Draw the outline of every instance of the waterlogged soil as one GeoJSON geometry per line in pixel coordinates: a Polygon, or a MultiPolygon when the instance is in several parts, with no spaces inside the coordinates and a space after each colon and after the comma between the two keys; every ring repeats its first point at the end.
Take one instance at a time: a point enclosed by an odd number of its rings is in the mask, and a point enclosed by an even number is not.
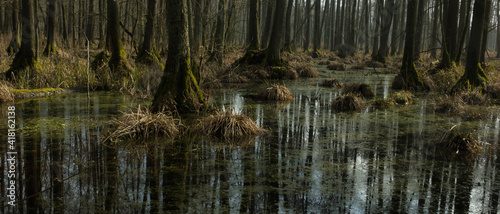
{"type": "Polygon", "coordinates": [[[498,213],[500,208],[500,184],[498,143],[500,131],[500,117],[496,112],[482,120],[471,121],[433,112],[427,96],[418,96],[411,106],[398,106],[385,109],[370,108],[356,113],[336,113],[328,105],[342,90],[319,87],[324,78],[336,78],[345,84],[357,82],[367,83],[374,88],[378,98],[388,97],[390,90],[390,83],[395,76],[368,69],[363,71],[327,71],[324,66],[316,66],[321,72],[320,78],[282,81],[294,95],[294,100],[288,103],[277,103],[252,100],[251,95],[264,85],[248,85],[244,87],[231,87],[212,93],[212,102],[215,107],[246,115],[271,132],[236,146],[228,146],[212,140],[187,137],[174,141],[159,139],[151,140],[147,146],[112,151],[102,141],[110,128],[107,122],[138,105],[148,105],[150,100],[136,100],[117,94],[100,92],[91,94],[89,101],[86,94],[72,93],[45,99],[31,100],[16,104],[17,148],[22,157],[29,157],[31,149],[36,150],[35,160],[20,158],[25,167],[18,167],[20,182],[18,200],[25,198],[32,192],[45,191],[37,195],[39,201],[23,200],[14,208],[5,206],[3,210],[29,214],[29,207],[35,206],[47,212],[86,213],[113,211],[120,213],[162,212],[171,213],[374,213],[498,213]],[[452,157],[434,149],[442,134],[455,125],[492,149],[473,158],[457,155],[452,157]],[[64,181],[62,191],[53,187],[58,178],[64,181]],[[40,169],[33,172],[31,166],[40,169]]]}

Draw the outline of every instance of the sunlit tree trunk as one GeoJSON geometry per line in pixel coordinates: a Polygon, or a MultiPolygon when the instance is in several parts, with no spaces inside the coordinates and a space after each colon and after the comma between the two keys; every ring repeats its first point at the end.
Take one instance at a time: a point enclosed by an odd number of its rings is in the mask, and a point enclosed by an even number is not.
{"type": "Polygon", "coordinates": [[[414,61],[415,59],[413,55],[414,51],[415,40],[416,20],[416,16],[418,5],[418,0],[408,0],[407,14],[406,31],[405,45],[402,64],[400,72],[393,83],[392,87],[395,89],[421,89],[425,88],[424,84],[419,75],[416,69],[414,61]]]}
{"type": "Polygon", "coordinates": [[[173,111],[177,110],[180,113],[184,113],[196,111],[203,107],[204,101],[203,95],[198,85],[198,80],[194,77],[197,76],[192,69],[189,46],[188,35],[187,5],[185,0],[173,0],[167,2],[167,14],[169,23],[168,40],[168,55],[164,72],[159,86],[153,100],[151,108],[153,112],[168,111],[173,111]]]}
{"type": "Polygon", "coordinates": [[[35,65],[36,61],[35,48],[35,38],[34,13],[34,0],[22,0],[22,11],[21,9],[22,17],[21,21],[22,25],[22,36],[21,45],[19,50],[16,54],[12,63],[9,69],[5,74],[7,79],[14,79],[17,73],[21,70],[29,66],[31,67],[35,65]]]}
{"type": "Polygon", "coordinates": [[[486,75],[479,62],[480,58],[481,51],[481,47],[483,36],[483,31],[485,19],[486,7],[486,0],[476,0],[474,4],[472,25],[469,42],[467,52],[465,70],[464,74],[454,87],[453,90],[465,89],[469,89],[473,87],[481,87],[486,90],[486,84],[488,80],[486,75]]]}
{"type": "Polygon", "coordinates": [[[55,25],[56,5],[56,1],[54,0],[49,0],[48,2],[48,6],[46,10],[47,14],[47,43],[45,48],[43,52],[43,55],[48,56],[52,54],[57,52],[57,50],[55,42],[55,25]]]}

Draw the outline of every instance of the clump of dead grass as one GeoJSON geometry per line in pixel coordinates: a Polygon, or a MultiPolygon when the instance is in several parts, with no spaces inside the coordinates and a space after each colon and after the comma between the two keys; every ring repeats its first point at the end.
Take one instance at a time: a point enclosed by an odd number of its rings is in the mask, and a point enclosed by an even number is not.
{"type": "Polygon", "coordinates": [[[375,93],[372,87],[369,85],[365,83],[352,83],[354,84],[347,85],[344,89],[343,93],[344,95],[349,94],[356,94],[363,97],[364,98],[371,98],[375,97],[375,93]]]}
{"type": "Polygon", "coordinates": [[[480,154],[485,149],[485,145],[490,145],[479,141],[475,138],[471,136],[471,133],[465,134],[454,128],[457,126],[453,126],[450,130],[446,131],[437,141],[436,148],[438,152],[446,154],[447,156],[460,157],[464,157],[467,159],[473,158],[480,154]]]}
{"type": "Polygon", "coordinates": [[[500,97],[500,82],[494,82],[496,83],[492,83],[487,86],[487,93],[494,99],[499,99],[500,97]]]}
{"type": "Polygon", "coordinates": [[[470,105],[484,105],[488,104],[488,100],[486,96],[487,95],[480,92],[482,91],[477,90],[473,90],[471,91],[463,91],[460,95],[461,99],[463,100],[465,104],[470,105]]]}
{"type": "Polygon", "coordinates": [[[167,138],[172,139],[178,135],[180,131],[178,127],[179,122],[169,115],[162,113],[154,113],[150,112],[147,108],[142,111],[140,105],[136,112],[132,111],[130,113],[126,113],[119,119],[113,119],[112,123],[117,126],[116,130],[111,133],[108,138],[114,140],[122,138],[137,140],[148,139],[146,138],[152,137],[163,136],[167,138]]]}
{"type": "Polygon", "coordinates": [[[0,81],[0,103],[13,102],[14,100],[14,94],[11,87],[6,83],[2,81],[0,81]]]}
{"type": "Polygon", "coordinates": [[[366,106],[363,100],[355,94],[347,94],[339,96],[334,100],[332,101],[330,105],[336,112],[347,112],[360,111],[366,108],[366,106]]]}
{"type": "Polygon", "coordinates": [[[357,64],[352,65],[351,69],[356,70],[363,70],[367,68],[367,66],[365,62],[358,62],[360,63],[355,63],[357,64]]]}
{"type": "Polygon", "coordinates": [[[221,112],[219,111],[214,114],[207,117],[201,120],[197,126],[196,124],[196,129],[200,131],[202,135],[214,137],[223,140],[236,140],[244,138],[253,137],[266,133],[266,130],[261,128],[251,119],[241,114],[233,114],[229,111],[221,112]]]}
{"type": "Polygon", "coordinates": [[[348,69],[346,64],[338,62],[334,62],[330,64],[326,67],[330,70],[346,71],[348,69]]]}
{"type": "Polygon", "coordinates": [[[408,91],[395,91],[397,92],[393,92],[389,95],[389,99],[394,103],[398,105],[410,105],[413,101],[413,97],[414,97],[412,93],[408,91]]]}
{"type": "Polygon", "coordinates": [[[319,77],[319,74],[317,70],[312,67],[309,63],[298,63],[298,66],[296,67],[295,68],[297,72],[299,77],[308,78],[315,78],[319,77]]]}
{"type": "Polygon", "coordinates": [[[386,66],[382,63],[377,61],[370,60],[372,61],[368,61],[366,64],[367,67],[376,68],[383,68],[386,66]]]}
{"type": "Polygon", "coordinates": [[[269,87],[266,88],[260,92],[259,93],[257,97],[260,99],[264,100],[273,101],[280,101],[284,102],[293,100],[293,95],[285,85],[274,84],[269,87]]]}
{"type": "Polygon", "coordinates": [[[317,64],[320,65],[329,65],[330,63],[330,61],[326,60],[322,61],[321,61],[317,64]]]}
{"type": "Polygon", "coordinates": [[[319,85],[323,87],[336,88],[343,88],[345,87],[344,84],[336,79],[326,79],[319,85]]]}

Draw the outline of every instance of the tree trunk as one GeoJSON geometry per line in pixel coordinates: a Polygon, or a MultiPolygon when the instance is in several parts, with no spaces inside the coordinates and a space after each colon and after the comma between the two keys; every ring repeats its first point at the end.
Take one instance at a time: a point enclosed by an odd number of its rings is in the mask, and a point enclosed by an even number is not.
{"type": "Polygon", "coordinates": [[[261,44],[262,48],[266,48],[269,42],[269,39],[272,26],[273,22],[274,1],[274,0],[268,0],[267,3],[266,20],[261,41],[261,44]]]}
{"type": "Polygon", "coordinates": [[[354,49],[352,50],[356,50],[356,43],[355,45],[356,40],[355,39],[356,37],[355,32],[356,34],[355,28],[356,30],[356,17],[355,15],[357,14],[356,11],[357,0],[353,0],[352,3],[350,16],[351,16],[349,23],[348,32],[347,43],[354,49]]]}
{"type": "Polygon", "coordinates": [[[57,50],[54,38],[55,30],[55,23],[56,5],[56,1],[54,0],[49,0],[48,2],[48,6],[46,11],[47,13],[47,43],[43,53],[44,56],[49,56],[54,53],[57,53],[57,50]]]}
{"type": "Polygon", "coordinates": [[[461,0],[460,13],[460,18],[458,30],[458,36],[459,42],[458,47],[456,52],[456,56],[451,57],[455,57],[455,61],[459,63],[462,54],[463,50],[462,50],[465,43],[466,37],[467,36],[470,24],[471,6],[471,4],[472,0],[463,0],[462,2],[461,0]]]}
{"type": "Polygon", "coordinates": [[[154,32],[156,8],[157,6],[157,0],[148,0],[147,4],[147,8],[148,12],[147,17],[145,29],[144,39],[140,49],[137,57],[137,61],[140,62],[147,64],[151,64],[156,62],[159,63],[158,60],[159,60],[154,49],[153,48],[153,40],[155,32],[154,32]]]}
{"type": "Polygon", "coordinates": [[[496,50],[497,54],[496,57],[499,58],[500,58],[500,6],[498,3],[497,5],[497,28],[496,45],[496,50]]]}
{"type": "Polygon", "coordinates": [[[19,34],[19,19],[18,12],[19,4],[17,0],[13,0],[10,8],[12,11],[12,18],[11,22],[12,30],[12,38],[9,45],[6,50],[9,56],[16,54],[19,50],[20,45],[19,34]]]}
{"type": "Polygon", "coordinates": [[[399,36],[400,31],[399,26],[401,17],[400,8],[401,3],[400,1],[396,1],[394,5],[393,25],[393,28],[391,36],[391,55],[396,55],[398,54],[397,49],[398,40],[400,39],[400,34],[399,36]]]}
{"type": "Polygon", "coordinates": [[[444,29],[443,37],[442,54],[442,58],[440,68],[443,69],[451,68],[454,60],[451,56],[456,56],[456,49],[455,47],[457,43],[457,22],[458,18],[459,4],[458,0],[445,0],[443,5],[444,17],[444,22],[443,31],[444,29]]]}
{"type": "Polygon", "coordinates": [[[438,41],[438,21],[440,17],[439,15],[440,13],[440,0],[435,0],[434,3],[433,23],[432,25],[431,42],[430,49],[431,47],[431,58],[437,58],[437,50],[436,52],[438,41]]]}
{"type": "Polygon", "coordinates": [[[284,44],[285,50],[290,51],[292,50],[291,43],[291,24],[292,14],[293,4],[293,0],[289,0],[287,6],[286,16],[285,31],[285,40],[284,44]]]}
{"type": "Polygon", "coordinates": [[[86,32],[86,36],[90,43],[93,43],[94,37],[94,0],[89,0],[88,3],[88,10],[87,19],[86,32]]]}
{"type": "Polygon", "coordinates": [[[456,91],[462,89],[470,89],[473,87],[479,87],[486,90],[486,84],[488,80],[486,75],[479,62],[480,58],[483,33],[485,19],[486,7],[486,0],[476,0],[474,4],[473,17],[470,38],[468,46],[466,58],[465,73],[457,83],[451,91],[456,91]]]}
{"type": "Polygon", "coordinates": [[[380,47],[376,55],[375,56],[374,60],[384,63],[386,62],[386,58],[388,55],[388,47],[389,35],[392,22],[394,7],[394,0],[386,0],[384,11],[382,14],[382,21],[381,19],[382,25],[380,41],[380,47]]]}
{"type": "Polygon", "coordinates": [[[316,0],[315,3],[314,25],[314,29],[313,33],[314,37],[313,42],[313,47],[314,51],[313,54],[313,58],[315,58],[319,57],[320,46],[321,42],[320,20],[321,14],[321,0],[316,0]]]}
{"type": "Polygon", "coordinates": [[[364,31],[364,38],[365,50],[365,54],[368,54],[369,52],[369,40],[370,36],[369,31],[369,16],[370,12],[368,0],[364,0],[363,6],[364,26],[365,30],[364,31]]]}
{"type": "Polygon", "coordinates": [[[376,0],[375,11],[374,20],[375,18],[375,27],[373,40],[372,53],[372,58],[375,58],[376,55],[379,47],[380,31],[380,22],[382,17],[381,10],[382,10],[384,1],[382,0],[376,0]]]}
{"type": "Polygon", "coordinates": [[[271,66],[282,65],[282,60],[280,54],[281,42],[285,9],[285,4],[286,4],[285,0],[276,0],[276,7],[273,28],[268,48],[266,55],[266,64],[271,66]]]}
{"type": "Polygon", "coordinates": [[[191,46],[195,47],[190,51],[192,52],[192,56],[194,56],[198,55],[201,43],[200,41],[201,39],[201,29],[202,13],[199,11],[202,11],[202,0],[194,0],[193,4],[193,8],[195,12],[194,15],[193,33],[195,34],[193,36],[194,44],[191,46]]]}
{"type": "Polygon", "coordinates": [[[401,53],[404,48],[405,38],[406,31],[404,30],[406,24],[405,19],[407,16],[407,1],[405,0],[406,1],[402,1],[401,12],[401,16],[400,28],[401,30],[399,38],[398,51],[396,52],[401,53]]]}
{"type": "Polygon", "coordinates": [[[399,90],[403,89],[408,90],[416,90],[425,88],[424,84],[420,78],[415,66],[413,53],[414,53],[415,38],[416,24],[417,23],[416,16],[418,5],[418,0],[409,0],[408,3],[407,13],[406,32],[405,44],[402,64],[400,72],[396,77],[392,85],[393,89],[399,90]]]}
{"type": "Polygon", "coordinates": [[[322,23],[321,25],[324,32],[324,49],[328,49],[330,45],[330,5],[330,1],[328,0],[326,0],[325,6],[322,23]]]}
{"type": "Polygon", "coordinates": [[[61,17],[60,17],[62,29],[62,33],[64,44],[67,44],[68,35],[67,24],[67,20],[66,20],[64,0],[62,0],[60,1],[61,9],[61,17]]]}
{"type": "Polygon", "coordinates": [[[249,0],[250,5],[249,20],[249,30],[248,41],[249,43],[248,50],[257,50],[260,48],[259,33],[259,27],[260,23],[259,18],[259,0],[249,0]]]}
{"type": "Polygon", "coordinates": [[[167,59],[163,76],[158,89],[154,97],[151,108],[152,112],[169,111],[175,111],[182,113],[197,111],[203,106],[204,100],[202,92],[199,88],[195,73],[192,68],[188,39],[187,0],[167,1],[167,19],[169,22],[168,40],[169,46],[167,59]]]}
{"type": "Polygon", "coordinates": [[[124,49],[120,33],[119,17],[120,11],[119,13],[118,5],[116,0],[107,0],[107,12],[108,20],[107,29],[109,37],[109,43],[111,51],[111,57],[109,61],[109,66],[113,72],[114,71],[119,72],[120,75],[124,73],[121,72],[127,71],[127,72],[131,70],[130,66],[128,63],[126,53],[124,49]]]}
{"type": "Polygon", "coordinates": [[[310,35],[311,17],[311,0],[306,0],[305,15],[306,24],[304,32],[304,36],[305,40],[303,46],[304,51],[307,52],[309,48],[310,39],[310,35]]]}
{"type": "Polygon", "coordinates": [[[484,17],[483,37],[482,42],[481,49],[480,62],[483,66],[485,65],[485,61],[487,49],[487,45],[490,21],[491,7],[491,0],[486,0],[486,5],[484,17]]]}
{"type": "Polygon", "coordinates": [[[7,79],[11,80],[14,79],[19,71],[29,66],[31,67],[35,65],[36,61],[35,48],[35,42],[34,9],[34,0],[22,0],[22,9],[21,11],[22,15],[22,19],[21,19],[23,31],[22,32],[22,36],[21,45],[19,50],[15,56],[11,65],[9,69],[5,74],[7,79]]]}
{"type": "Polygon", "coordinates": [[[219,66],[222,66],[223,60],[224,42],[225,22],[225,8],[226,0],[219,0],[219,5],[218,9],[217,22],[215,37],[215,51],[214,56],[217,61],[219,66]]]}
{"type": "Polygon", "coordinates": [[[419,0],[418,12],[417,19],[417,25],[415,39],[414,56],[416,59],[420,58],[421,47],[423,42],[423,30],[424,32],[423,26],[425,25],[424,20],[425,20],[426,12],[425,6],[426,4],[426,0],[419,0]]]}

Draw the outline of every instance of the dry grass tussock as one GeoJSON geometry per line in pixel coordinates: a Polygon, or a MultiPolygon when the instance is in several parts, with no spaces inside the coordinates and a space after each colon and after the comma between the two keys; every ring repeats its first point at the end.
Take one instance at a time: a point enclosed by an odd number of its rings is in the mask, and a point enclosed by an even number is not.
{"type": "Polygon", "coordinates": [[[308,78],[315,78],[319,77],[319,72],[309,63],[307,62],[293,61],[289,63],[289,66],[293,69],[295,69],[299,77],[308,78]]]}
{"type": "Polygon", "coordinates": [[[398,105],[409,105],[413,102],[413,98],[414,96],[411,92],[407,91],[395,91],[397,92],[393,92],[389,95],[389,99],[394,103],[398,105]]]}
{"type": "Polygon", "coordinates": [[[334,100],[332,101],[330,105],[337,112],[349,112],[360,111],[366,108],[366,106],[363,100],[355,94],[347,94],[339,96],[334,100]]]}
{"type": "Polygon", "coordinates": [[[432,86],[431,89],[437,91],[442,92],[446,92],[450,90],[458,81],[463,74],[464,71],[463,68],[453,67],[454,68],[444,70],[440,70],[427,72],[422,72],[420,77],[424,80],[423,81],[432,86]]]}
{"type": "Polygon", "coordinates": [[[221,140],[238,140],[244,138],[254,137],[266,133],[266,130],[259,127],[257,125],[253,120],[241,114],[233,114],[229,111],[221,112],[220,111],[216,113],[205,118],[201,120],[195,128],[200,131],[201,134],[217,138],[221,140]]]}
{"type": "Polygon", "coordinates": [[[471,133],[465,134],[457,130],[455,125],[450,130],[446,131],[437,141],[436,146],[437,151],[441,153],[447,154],[447,156],[462,157],[466,159],[470,160],[474,158],[487,148],[490,144],[483,142],[478,141],[477,139],[471,136],[471,133]]]}
{"type": "Polygon", "coordinates": [[[13,102],[14,100],[14,94],[11,87],[6,82],[2,81],[0,81],[0,103],[13,102]]]}
{"type": "Polygon", "coordinates": [[[348,85],[344,88],[343,95],[350,94],[356,94],[364,98],[368,98],[369,99],[375,97],[375,93],[372,87],[369,85],[365,83],[355,83],[348,85]]]}
{"type": "Polygon", "coordinates": [[[498,109],[493,107],[489,107],[486,105],[487,101],[476,101],[479,99],[484,99],[473,96],[471,97],[466,93],[461,93],[461,94],[438,96],[431,99],[431,105],[436,112],[441,113],[447,114],[452,116],[456,116],[466,120],[470,120],[485,119],[491,117],[493,114],[497,113],[498,109]],[[478,103],[482,103],[482,105],[473,105],[474,102],[478,103]],[[470,99],[467,102],[466,99],[470,99]]]}
{"type": "Polygon", "coordinates": [[[325,79],[320,85],[320,86],[325,87],[334,88],[338,88],[338,89],[346,87],[344,85],[344,84],[336,79],[325,79]]]}
{"type": "Polygon", "coordinates": [[[285,85],[274,84],[260,91],[257,97],[260,99],[264,100],[273,101],[280,101],[284,102],[293,100],[293,95],[285,85]]]}
{"type": "Polygon", "coordinates": [[[348,69],[346,64],[339,62],[334,62],[330,64],[326,67],[330,70],[347,71],[348,69]]]}
{"type": "Polygon", "coordinates": [[[284,52],[282,55],[285,60],[289,62],[295,61],[304,62],[313,62],[313,60],[311,56],[303,52],[304,51],[296,50],[298,51],[290,52],[284,52]]]}
{"type": "Polygon", "coordinates": [[[115,140],[120,138],[124,138],[138,140],[146,139],[152,137],[163,136],[172,139],[176,137],[180,133],[179,126],[179,121],[175,119],[171,116],[163,113],[151,113],[148,109],[142,110],[139,105],[136,112],[132,111],[130,113],[126,113],[119,119],[114,118],[112,122],[117,128],[108,137],[108,139],[115,140]]]}

